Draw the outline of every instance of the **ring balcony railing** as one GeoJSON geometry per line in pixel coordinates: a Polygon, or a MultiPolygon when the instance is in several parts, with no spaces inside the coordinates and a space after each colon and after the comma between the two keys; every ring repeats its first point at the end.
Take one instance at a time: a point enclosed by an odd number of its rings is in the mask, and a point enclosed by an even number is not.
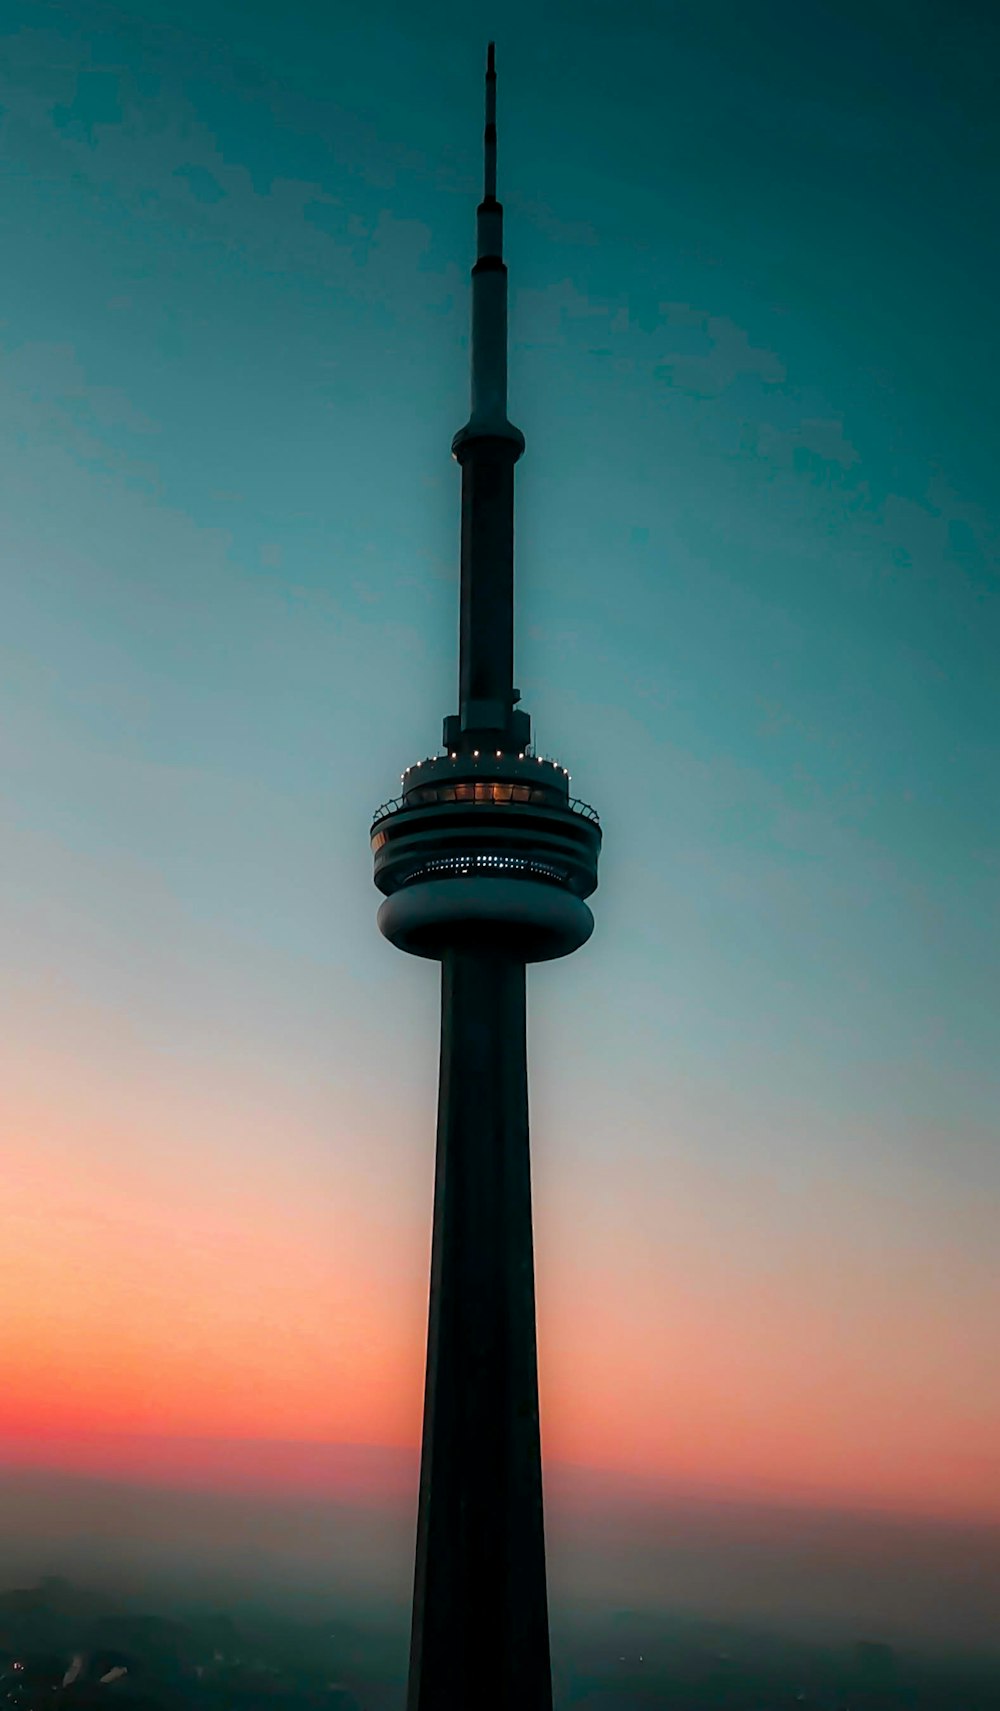
{"type": "MultiPolygon", "coordinates": [[[[549,793],[535,787],[503,780],[492,781],[474,780],[411,789],[406,798],[399,797],[381,804],[373,817],[372,826],[405,808],[418,808],[437,803],[451,803],[532,804],[553,806],[549,793]]],[[[565,808],[600,827],[599,815],[593,807],[580,799],[567,798],[565,808]]]]}

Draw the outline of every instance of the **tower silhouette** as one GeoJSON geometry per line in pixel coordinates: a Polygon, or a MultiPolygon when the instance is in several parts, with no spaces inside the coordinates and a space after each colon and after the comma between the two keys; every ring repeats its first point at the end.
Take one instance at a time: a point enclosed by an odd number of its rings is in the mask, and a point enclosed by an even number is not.
{"type": "Polygon", "coordinates": [[[595,811],[570,796],[567,769],[532,752],[529,714],[519,709],[513,673],[513,469],[524,448],[524,436],[507,418],[507,272],[502,256],[502,207],[496,198],[495,47],[487,58],[484,196],[477,210],[477,257],[472,272],[471,413],[451,444],[462,480],[459,712],[444,719],[443,752],[414,764],[402,775],[403,795],[379,809],[371,829],[375,883],[384,896],[377,925],[397,948],[441,962],[441,1050],[428,1344],[408,1701],[408,1711],[552,1711],[538,1403],[526,1054],[526,963],[565,956],[588,940],[594,921],[585,899],[596,889],[601,832],[595,811]]]}

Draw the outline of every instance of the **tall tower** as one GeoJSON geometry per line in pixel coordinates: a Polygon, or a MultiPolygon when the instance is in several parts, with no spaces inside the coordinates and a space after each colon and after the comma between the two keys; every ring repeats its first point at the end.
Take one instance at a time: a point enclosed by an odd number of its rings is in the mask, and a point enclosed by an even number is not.
{"type": "Polygon", "coordinates": [[[526,963],[568,955],[589,938],[594,921],[585,899],[595,890],[601,834],[595,811],[570,796],[567,770],[532,751],[530,725],[513,678],[513,473],[525,441],[507,417],[507,276],[502,254],[502,207],[496,198],[495,51],[490,43],[486,76],[485,187],[477,213],[477,257],[472,272],[471,414],[451,445],[462,476],[459,712],[444,719],[443,752],[411,765],[402,776],[402,795],[378,810],[371,831],[380,930],[397,948],[441,962],[441,1048],[428,1345],[408,1702],[408,1711],[552,1711],[538,1405],[526,1053],[526,963]]]}

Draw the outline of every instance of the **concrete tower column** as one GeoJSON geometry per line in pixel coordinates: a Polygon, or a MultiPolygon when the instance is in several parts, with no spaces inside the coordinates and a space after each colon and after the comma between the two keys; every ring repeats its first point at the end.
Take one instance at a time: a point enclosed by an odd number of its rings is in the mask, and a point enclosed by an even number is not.
{"type": "Polygon", "coordinates": [[[524,963],[495,952],[450,948],[442,957],[441,1057],[427,1369],[408,1711],[551,1711],[538,1403],[528,1115],[524,963]]]}

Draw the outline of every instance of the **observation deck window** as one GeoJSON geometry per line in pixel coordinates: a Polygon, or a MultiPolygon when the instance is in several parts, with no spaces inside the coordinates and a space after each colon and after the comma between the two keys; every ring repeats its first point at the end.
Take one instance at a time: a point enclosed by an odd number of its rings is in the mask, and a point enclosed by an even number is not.
{"type": "Polygon", "coordinates": [[[403,883],[409,885],[431,875],[448,875],[493,874],[499,876],[538,878],[564,884],[569,876],[565,866],[529,857],[521,857],[504,854],[466,853],[457,855],[444,855],[427,859],[409,871],[403,883]]]}
{"type": "Polygon", "coordinates": [[[406,801],[411,804],[430,804],[438,802],[456,802],[552,805],[552,795],[549,790],[509,781],[482,781],[476,780],[413,788],[407,792],[406,801]]]}

